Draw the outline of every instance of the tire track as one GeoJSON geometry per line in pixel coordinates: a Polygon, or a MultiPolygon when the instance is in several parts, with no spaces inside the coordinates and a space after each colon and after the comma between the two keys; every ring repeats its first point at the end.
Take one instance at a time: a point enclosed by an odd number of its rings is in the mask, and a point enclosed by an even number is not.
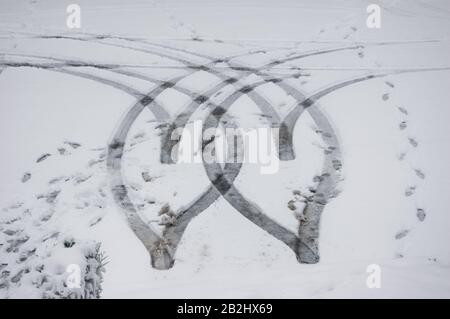
{"type": "MultiPolygon", "coordinates": [[[[112,184],[114,185],[113,192],[115,199],[120,203],[122,208],[126,211],[126,215],[130,225],[133,230],[142,241],[152,257],[152,265],[156,268],[167,269],[173,265],[173,257],[174,251],[166,238],[162,238],[150,229],[140,218],[127,194],[126,188],[124,184],[113,181],[122,180],[122,176],[114,175],[112,184]]],[[[195,202],[187,212],[193,214],[182,214],[180,220],[177,224],[183,227],[183,232],[189,220],[212,204],[221,195],[211,187],[210,191],[206,192],[199,200],[195,202]]],[[[93,80],[119,89],[139,98],[142,94],[133,89],[118,83],[85,73],[59,69],[51,69],[52,71],[65,73],[93,80]]],[[[114,167],[117,163],[117,159],[121,159],[124,144],[113,142],[109,147],[115,151],[111,152],[116,160],[108,163],[108,167],[114,167]]],[[[146,106],[140,103],[128,114],[128,118],[135,118],[143,109],[146,106]]],[[[167,231],[168,237],[178,243],[182,236],[175,236],[176,232],[167,231]]],[[[166,121],[168,116],[163,111],[155,114],[159,121],[166,121]]],[[[230,106],[240,95],[235,94],[229,102],[230,106]]],[[[234,174],[232,180],[237,176],[239,170],[231,170],[234,174]]],[[[121,133],[128,131],[124,128],[121,133]]],[[[130,123],[128,119],[124,121],[130,123]]]]}
{"type": "MultiPolygon", "coordinates": [[[[178,227],[169,227],[165,229],[162,237],[158,236],[153,230],[149,230],[154,234],[151,239],[152,243],[146,246],[149,251],[152,258],[152,265],[157,268],[164,269],[170,268],[173,264],[173,257],[179,242],[190,220],[212,204],[220,195],[214,189],[210,188],[186,210],[177,215],[177,221],[178,227]],[[149,246],[157,247],[157,249],[149,249],[149,246]]],[[[310,248],[300,242],[297,236],[290,232],[286,234],[285,229],[262,213],[253,203],[246,201],[234,187],[234,195],[239,196],[239,200],[230,202],[235,207],[239,207],[245,216],[254,220],[257,225],[266,224],[270,226],[270,230],[278,239],[283,240],[293,250],[300,261],[312,263],[318,261],[318,257],[312,252],[310,248]]],[[[111,185],[119,185],[113,189],[119,190],[118,200],[123,202],[123,208],[127,209],[132,221],[131,227],[142,228],[134,226],[139,217],[128,196],[120,172],[121,162],[116,160],[114,164],[108,165],[117,173],[116,178],[111,185]]],[[[251,86],[245,86],[237,91],[228,98],[227,108],[233,104],[236,99],[244,93],[248,94],[254,90],[251,86]]],[[[115,135],[114,141],[123,141],[120,145],[124,145],[126,135],[122,136],[115,135]]],[[[213,178],[213,185],[223,184],[223,177],[219,177],[220,184],[213,178]]],[[[232,174],[232,169],[227,175],[232,175],[233,181],[238,172],[232,174]]],[[[122,127],[121,132],[129,131],[129,127],[122,127]]],[[[128,120],[122,123],[131,126],[132,121],[128,120]]],[[[219,189],[219,193],[228,187],[222,188],[219,189]]],[[[266,81],[262,81],[258,85],[266,83],[266,81]]],[[[149,240],[141,236],[142,240],[149,240]]],[[[139,230],[136,231],[139,238],[139,230]]],[[[232,196],[227,198],[232,200],[232,196]]]]}
{"type": "MultiPolygon", "coordinates": [[[[246,93],[260,109],[264,114],[268,115],[272,128],[289,128],[288,132],[284,129],[280,130],[280,151],[279,158],[282,160],[290,160],[295,158],[291,136],[295,125],[286,125],[286,123],[282,123],[278,114],[273,108],[268,101],[253,91],[246,93]]],[[[263,70],[285,62],[321,54],[325,54],[344,50],[360,48],[358,46],[354,46],[349,48],[339,48],[323,50],[314,50],[310,52],[286,58],[267,64],[260,68],[247,68],[237,64],[231,64],[230,60],[237,56],[233,56],[223,61],[229,63],[232,69],[246,72],[238,78],[225,77],[224,81],[218,84],[215,88],[217,91],[230,84],[234,84],[248,75],[253,74],[260,76],[277,85],[279,79],[263,74],[263,70]]],[[[169,142],[173,148],[179,141],[170,139],[174,135],[174,131],[184,127],[191,115],[200,104],[205,102],[215,93],[214,88],[204,94],[200,94],[192,98],[194,101],[184,109],[188,110],[180,114],[175,121],[175,125],[171,125],[168,129],[168,131],[163,133],[162,140],[162,146],[169,142]]],[[[108,71],[147,80],[155,83],[154,80],[140,74],[133,72],[107,69],[108,71]]],[[[175,162],[171,159],[171,149],[162,149],[161,156],[161,163],[172,164],[175,162]]],[[[77,61],[52,58],[67,63],[71,66],[99,66],[95,64],[77,61]]],[[[159,81],[159,86],[168,86],[186,94],[187,92],[181,88],[177,87],[176,83],[173,85],[159,81]]],[[[293,90],[287,90],[279,85],[287,94],[292,94],[293,90]]],[[[185,76],[188,77],[193,73],[188,72],[185,76]]],[[[210,60],[214,62],[214,57],[209,57],[210,60]]],[[[44,56],[34,55],[41,58],[44,56]]],[[[154,101],[156,96],[152,96],[154,101]]],[[[99,67],[104,69],[104,66],[99,67]]]]}
{"type": "MultiPolygon", "coordinates": [[[[328,133],[334,131],[329,122],[324,119],[323,124],[326,128],[327,135],[324,141],[328,145],[333,147],[333,151],[327,156],[324,163],[322,179],[318,186],[313,203],[306,206],[305,213],[306,221],[302,223],[299,228],[299,237],[295,236],[289,231],[266,216],[258,206],[244,198],[240,192],[229,182],[221,180],[219,184],[217,181],[217,176],[221,176],[221,167],[217,164],[209,165],[204,161],[205,169],[211,181],[224,198],[245,217],[283,242],[294,251],[299,261],[303,263],[317,263],[319,259],[318,246],[319,230],[321,215],[328,200],[334,196],[334,192],[339,179],[339,172],[342,166],[341,155],[337,138],[334,133],[328,133]]],[[[369,75],[342,82],[331,86],[316,93],[305,99],[294,108],[286,118],[293,118],[291,126],[292,130],[303,111],[316,104],[319,99],[335,91],[350,85],[369,80],[390,75],[392,73],[385,74],[369,75]]],[[[204,130],[218,125],[222,116],[227,112],[229,105],[222,104],[211,111],[207,119],[204,130]]],[[[394,73],[399,74],[412,71],[408,70],[394,73]]]]}
{"type": "MultiPolygon", "coordinates": [[[[217,190],[239,213],[274,237],[287,245],[294,253],[299,261],[303,263],[314,263],[318,262],[318,256],[297,236],[292,232],[279,224],[263,213],[263,211],[254,203],[244,198],[241,194],[227,177],[229,173],[221,168],[220,164],[216,163],[208,164],[206,160],[203,160],[203,164],[207,173],[209,179],[217,190]]],[[[220,106],[210,113],[203,127],[203,134],[208,129],[213,128],[217,128],[221,119],[226,113],[227,109],[220,106]]],[[[243,164],[241,163],[230,166],[230,169],[241,169],[235,166],[243,164]]],[[[205,146],[203,144],[203,155],[204,157],[205,146]]],[[[236,153],[233,156],[238,157],[236,153]]]]}
{"type": "MultiPolygon", "coordinates": [[[[104,65],[99,64],[81,60],[76,60],[72,58],[62,58],[50,57],[43,55],[32,54],[18,53],[5,53],[5,54],[13,56],[25,57],[52,60],[63,63],[58,65],[52,63],[48,68],[42,67],[45,69],[57,69],[60,67],[90,67],[98,69],[105,70],[109,72],[123,75],[135,78],[159,85],[163,85],[166,81],[157,79],[143,74],[142,73],[121,69],[120,66],[114,66],[109,68],[103,67],[104,65]]],[[[186,88],[176,85],[171,88],[192,98],[196,97],[196,93],[186,88]]],[[[36,68],[40,68],[42,64],[34,64],[28,63],[28,65],[22,65],[25,67],[27,66],[36,68]]],[[[83,73],[89,75],[91,73],[83,73]]]]}
{"type": "MultiPolygon", "coordinates": [[[[360,46],[351,46],[351,47],[327,49],[325,50],[314,50],[310,52],[297,55],[271,62],[259,68],[250,68],[231,62],[231,59],[223,61],[229,65],[232,70],[244,71],[237,80],[242,80],[246,76],[253,74],[262,77],[268,83],[273,83],[278,86],[288,94],[304,97],[299,91],[294,88],[282,83],[283,78],[274,78],[270,75],[264,73],[263,71],[288,61],[296,60],[312,56],[331,53],[346,50],[351,50],[360,48],[360,46]]],[[[170,148],[162,149],[161,151],[163,155],[162,162],[170,164],[175,162],[169,157],[173,153],[172,148],[179,143],[179,139],[177,140],[172,138],[174,134],[175,130],[179,130],[184,128],[195,108],[197,103],[192,103],[185,108],[186,111],[181,112],[170,127],[164,137],[164,145],[169,142],[170,148]]],[[[250,97],[260,108],[263,113],[267,115],[271,123],[271,128],[278,128],[284,125],[279,115],[270,105],[268,102],[253,90],[244,89],[241,93],[250,97]]],[[[295,157],[292,140],[289,136],[292,136],[293,126],[287,126],[291,131],[280,131],[284,135],[280,135],[279,146],[279,158],[284,161],[289,160],[293,160],[295,157]]],[[[234,81],[234,79],[229,80],[225,79],[222,83],[220,83],[214,88],[204,94],[209,99],[215,93],[214,89],[217,91],[230,84],[229,81],[234,81]]],[[[296,74],[290,77],[301,76],[296,74]]]]}
{"type": "MultiPolygon", "coordinates": [[[[122,159],[126,137],[133,123],[146,106],[139,102],[134,105],[121,122],[118,128],[114,134],[111,142],[108,147],[107,162],[110,183],[114,198],[119,205],[125,212],[131,228],[142,242],[150,254],[152,266],[158,269],[167,269],[173,266],[174,260],[174,255],[178,244],[190,220],[212,204],[220,195],[211,187],[205,192],[186,210],[177,216],[177,227],[167,227],[161,236],[142,220],[128,195],[122,172],[122,159]]],[[[239,170],[230,170],[228,177],[233,180],[237,177],[239,170]]],[[[172,80],[176,82],[185,77],[182,76],[172,80]]],[[[165,88],[159,88],[155,90],[164,90],[165,88]]],[[[226,166],[226,170],[230,166],[226,166]]]]}
{"type": "MultiPolygon", "coordinates": [[[[212,68],[215,63],[225,62],[241,55],[241,54],[230,57],[224,60],[216,60],[212,58],[209,65],[201,65],[193,64],[188,60],[173,56],[164,54],[154,51],[115,44],[111,44],[100,41],[99,43],[107,45],[111,45],[139,51],[151,54],[154,54],[161,57],[173,59],[174,60],[186,64],[191,70],[185,74],[183,78],[188,77],[198,71],[204,71],[212,74],[223,80],[222,85],[224,86],[229,85],[236,85],[236,79],[223,74],[219,71],[212,68]]],[[[268,113],[270,119],[275,123],[275,127],[279,125],[279,116],[267,100],[254,92],[250,97],[261,110],[263,112],[268,113]]],[[[146,95],[148,99],[154,101],[158,95],[162,93],[163,91],[157,89],[151,92],[146,95]]],[[[173,81],[167,81],[159,85],[165,89],[174,87],[181,79],[174,82],[173,81]]],[[[161,156],[162,162],[168,164],[172,163],[166,153],[161,156]]],[[[85,41],[84,39],[58,36],[57,38],[85,41]]],[[[18,67],[25,66],[31,66],[26,63],[15,65],[9,63],[8,66],[14,66],[18,67]]],[[[169,135],[163,135],[163,139],[167,140],[169,135]]],[[[49,69],[55,65],[48,65],[49,69]]],[[[82,64],[82,66],[92,66],[90,65],[86,65],[82,64]]],[[[46,38],[56,38],[54,37],[43,37],[46,38]]],[[[198,98],[203,99],[200,95],[198,98]]]]}
{"type": "MultiPolygon", "coordinates": [[[[229,64],[232,70],[245,72],[239,79],[243,79],[246,75],[253,74],[265,77],[261,70],[273,67],[286,62],[308,57],[318,55],[347,50],[356,50],[361,48],[361,45],[356,45],[320,50],[315,50],[282,59],[269,63],[259,69],[246,67],[236,64],[231,64],[231,60],[239,56],[239,55],[224,59],[218,60],[212,57],[182,49],[174,48],[166,45],[162,45],[163,48],[179,51],[210,60],[210,65],[221,62],[229,64]]],[[[236,83],[235,79],[221,74],[219,71],[204,65],[196,65],[189,61],[176,56],[164,54],[156,51],[104,42],[102,40],[109,37],[93,35],[91,33],[91,38],[85,38],[65,36],[36,36],[36,38],[55,39],[62,39],[78,41],[90,41],[99,43],[147,53],[174,60],[183,63],[191,68],[205,71],[215,75],[224,81],[216,87],[219,89],[227,85],[236,83]]],[[[259,95],[251,91],[249,96],[261,110],[265,114],[267,114],[273,128],[282,127],[288,127],[292,131],[280,130],[280,152],[279,156],[281,160],[289,160],[295,158],[291,135],[292,137],[293,126],[286,126],[285,123],[281,123],[278,113],[271,107],[270,103],[259,95]],[[283,134],[287,134],[286,138],[283,134]]],[[[178,130],[181,126],[171,125],[168,131],[163,133],[162,138],[162,145],[170,141],[173,148],[179,141],[174,140],[171,142],[174,130],[178,130]]],[[[174,163],[170,156],[172,152],[161,149],[161,162],[168,164],[174,163]]],[[[187,113],[183,113],[174,121],[183,127],[187,122],[187,113]]],[[[136,42],[126,38],[116,37],[117,39],[136,42]]],[[[195,106],[191,104],[187,108],[191,111],[195,106]]],[[[205,97],[199,96],[197,102],[200,101],[205,97]]],[[[186,77],[192,75],[189,71],[186,77]]],[[[156,43],[151,45],[158,46],[156,43]]]]}
{"type": "MultiPolygon", "coordinates": [[[[317,192],[313,201],[307,204],[304,211],[305,221],[300,223],[297,237],[289,231],[278,224],[265,215],[257,205],[245,199],[237,189],[228,182],[219,182],[213,177],[220,176],[221,166],[205,166],[210,180],[229,203],[248,219],[284,243],[293,250],[298,260],[303,263],[317,263],[319,259],[318,242],[320,221],[321,215],[328,200],[334,196],[337,184],[340,178],[336,164],[342,165],[340,145],[332,127],[325,115],[316,108],[310,108],[309,112],[316,124],[325,133],[321,136],[330,152],[326,154],[322,172],[322,178],[317,187],[317,192]]],[[[294,158],[292,134],[295,127],[295,120],[290,126],[283,124],[291,118],[287,115],[282,125],[288,129],[280,131],[280,146],[286,148],[279,151],[280,157],[284,156],[283,160],[289,160],[294,158]]],[[[297,89],[281,81],[275,83],[288,94],[293,96],[296,100],[301,101],[305,100],[305,96],[297,89]]],[[[234,101],[229,104],[224,101],[219,108],[226,112],[234,101]]],[[[265,82],[246,87],[245,91],[252,91],[265,82]]],[[[262,73],[262,68],[253,72],[266,78],[262,73]]],[[[305,54],[290,58],[294,59],[309,56],[305,54]]],[[[334,50],[327,50],[322,53],[334,52],[334,50]]],[[[278,64],[273,62],[266,67],[278,64]]],[[[187,122],[187,116],[183,119],[187,122]]]]}
{"type": "MultiPolygon", "coordinates": [[[[285,240],[291,243],[292,241],[293,240],[288,240],[288,239],[283,237],[285,240]]],[[[214,185],[217,185],[218,184],[217,181],[214,181],[214,185]]],[[[291,248],[293,245],[294,244],[290,244],[291,248]]],[[[224,189],[222,188],[221,188],[222,190],[224,189]]],[[[254,217],[255,216],[251,217],[254,218],[254,217]]],[[[296,245],[298,246],[297,243],[296,245]]],[[[260,213],[259,215],[261,215],[260,213]]],[[[278,237],[280,237],[279,235],[278,237]]],[[[248,69],[247,70],[248,72],[248,69]]]]}
{"type": "MultiPolygon", "coordinates": [[[[66,69],[58,67],[56,68],[51,64],[48,66],[44,66],[40,64],[35,64],[27,62],[19,63],[6,63],[6,67],[27,67],[34,68],[71,75],[78,77],[84,78],[90,80],[115,88],[132,96],[145,104],[147,100],[147,96],[139,91],[131,87],[121,83],[104,78],[88,73],[80,72],[66,69]]],[[[163,119],[167,121],[170,117],[163,107],[155,101],[153,101],[151,112],[155,114],[155,116],[163,119]]],[[[90,67],[90,65],[79,65],[82,66],[90,67]]],[[[68,66],[73,66],[69,64],[68,66]]]]}
{"type": "MultiPolygon", "coordinates": [[[[298,236],[277,223],[269,217],[254,203],[246,199],[226,177],[218,164],[207,164],[204,160],[204,167],[211,182],[227,201],[245,217],[291,248],[300,262],[310,264],[319,262],[318,242],[320,219],[323,210],[327,202],[333,195],[339,179],[338,171],[335,167],[336,163],[341,163],[341,152],[339,142],[329,121],[323,113],[316,107],[309,110],[314,121],[324,132],[328,132],[327,136],[322,135],[322,138],[328,147],[332,147],[333,151],[326,154],[322,170],[323,179],[318,183],[316,199],[307,205],[305,211],[307,222],[299,223],[298,236]]],[[[209,128],[216,128],[221,119],[239,96],[240,91],[236,91],[226,100],[210,112],[202,132],[209,128]]],[[[280,81],[279,85],[287,92],[297,99],[304,99],[304,95],[294,88],[280,81]]],[[[262,81],[245,87],[246,91],[253,90],[266,82],[262,81]]]]}
{"type": "MultiPolygon", "coordinates": [[[[173,257],[178,243],[189,221],[206,208],[220,196],[217,192],[208,191],[196,201],[191,205],[191,209],[184,212],[180,215],[181,217],[178,221],[179,227],[166,229],[164,238],[159,237],[156,233],[151,230],[152,235],[144,237],[142,233],[144,226],[126,193],[126,188],[123,183],[117,183],[122,178],[118,174],[115,188],[117,194],[116,198],[128,212],[127,216],[130,221],[130,225],[140,239],[147,242],[146,248],[148,249],[152,258],[152,265],[157,268],[167,269],[173,265],[173,257]],[[170,238],[169,242],[167,238],[170,238]]],[[[273,234],[277,238],[284,241],[296,254],[297,258],[301,261],[312,263],[318,261],[318,256],[307,246],[299,242],[299,238],[276,223],[265,215],[253,204],[245,200],[241,195],[239,200],[230,203],[234,206],[238,208],[246,214],[245,216],[253,221],[258,225],[269,225],[269,233],[273,234]]],[[[236,99],[243,93],[253,92],[252,88],[247,87],[238,91],[238,94],[234,94],[230,100],[236,99]]],[[[116,172],[120,170],[118,165],[111,164],[107,167],[116,167],[116,172]]],[[[216,180],[212,180],[213,185],[222,185],[216,180]]],[[[240,195],[234,188],[234,195],[240,195]]],[[[254,69],[248,69],[249,73],[253,73],[254,69]]],[[[223,192],[227,187],[218,189],[223,192]]],[[[241,70],[241,66],[235,67],[241,70]]],[[[126,136],[119,138],[124,140],[126,136]]],[[[118,147],[119,151],[123,146],[118,147]]],[[[116,156],[116,158],[121,158],[121,156],[116,156]]],[[[120,144],[113,143],[115,146],[120,144]]],[[[150,231],[149,229],[144,231],[150,231]]]]}

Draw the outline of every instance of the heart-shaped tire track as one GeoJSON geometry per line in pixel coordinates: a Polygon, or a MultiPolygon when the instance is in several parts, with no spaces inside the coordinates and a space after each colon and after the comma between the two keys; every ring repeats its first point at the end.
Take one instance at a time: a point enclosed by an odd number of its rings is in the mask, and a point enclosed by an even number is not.
{"type": "MultiPolygon", "coordinates": [[[[239,66],[238,67],[234,67],[235,70],[237,70],[245,72],[253,73],[254,70],[250,68],[243,68],[239,66]]],[[[145,99],[143,104],[147,104],[148,101],[150,101],[148,104],[152,103],[154,99],[152,101],[152,97],[148,98],[148,94],[147,97],[146,101],[145,99]]],[[[192,66],[192,69],[193,67],[195,71],[198,69],[205,70],[204,66],[192,66]]],[[[254,91],[247,88],[241,93],[246,93],[254,91]]],[[[173,87],[170,85],[173,83],[167,83],[163,86],[173,87]]],[[[309,103],[311,102],[307,100],[306,99],[304,106],[309,103]]],[[[271,63],[271,65],[275,65],[280,63],[271,63]]],[[[213,182],[214,185],[218,184],[216,183],[218,182],[213,182]]],[[[357,82],[352,82],[354,83],[349,83],[348,85],[355,83],[357,82]]],[[[124,191],[120,189],[119,192],[120,192],[124,191]]],[[[155,105],[152,105],[152,109],[154,106],[155,105]]],[[[344,84],[344,86],[346,85],[348,84],[344,84]]],[[[339,87],[335,88],[338,89],[339,87]]],[[[309,107],[309,106],[310,105],[306,106],[309,107]]]]}

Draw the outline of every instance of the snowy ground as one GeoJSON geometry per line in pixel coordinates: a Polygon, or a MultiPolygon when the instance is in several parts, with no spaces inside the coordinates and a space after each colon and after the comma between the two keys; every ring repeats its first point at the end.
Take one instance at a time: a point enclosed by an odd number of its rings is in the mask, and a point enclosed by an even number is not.
{"type": "Polygon", "coordinates": [[[82,29],[66,28],[66,7],[74,1],[2,0],[0,7],[0,177],[0,298],[82,297],[131,298],[355,298],[450,298],[450,196],[450,132],[447,121],[450,117],[450,70],[449,57],[450,4],[444,0],[376,1],[382,8],[382,29],[367,29],[366,22],[368,1],[351,0],[221,1],[80,0],[82,29]],[[238,127],[268,127],[284,122],[292,131],[294,156],[284,149],[277,174],[262,175],[262,165],[244,163],[240,169],[229,168],[230,176],[237,172],[232,188],[224,190],[210,180],[220,169],[215,166],[180,163],[172,165],[161,162],[161,153],[167,146],[161,136],[174,119],[190,128],[197,119],[212,123],[214,106],[229,107],[221,120],[238,127]],[[158,236],[169,238],[174,267],[162,271],[166,264],[151,264],[149,250],[154,254],[158,236]],[[80,265],[83,289],[67,288],[68,265],[80,265]],[[381,288],[369,290],[367,266],[374,264],[381,266],[381,288]],[[312,255],[281,241],[285,235],[312,246],[312,255]],[[299,264],[295,254],[306,263],[321,255],[318,264],[299,264]],[[174,224],[161,225],[161,219],[175,217],[174,224]],[[270,231],[269,219],[281,228],[270,231]],[[252,213],[268,218],[259,223],[252,213]],[[188,224],[179,216],[192,216],[188,224]],[[302,203],[303,194],[311,199],[302,203]]]}

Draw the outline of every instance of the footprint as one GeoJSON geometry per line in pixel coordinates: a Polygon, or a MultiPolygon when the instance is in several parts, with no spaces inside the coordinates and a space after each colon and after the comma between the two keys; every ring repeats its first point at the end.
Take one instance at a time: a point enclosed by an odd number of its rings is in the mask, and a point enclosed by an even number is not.
{"type": "Polygon", "coordinates": [[[93,176],[91,175],[86,175],[80,174],[74,178],[74,185],[78,185],[83,183],[90,179],[93,176]]]}
{"type": "Polygon", "coordinates": [[[407,127],[407,123],[408,122],[404,121],[400,123],[399,126],[400,130],[405,130],[407,127]]]}
{"type": "Polygon", "coordinates": [[[297,208],[295,205],[294,200],[290,200],[288,203],[288,207],[291,211],[295,211],[297,208]]]}
{"type": "Polygon", "coordinates": [[[74,149],[76,149],[82,146],[81,145],[81,144],[76,142],[66,141],[65,140],[64,144],[68,145],[74,149]]]}
{"type": "Polygon", "coordinates": [[[133,136],[133,140],[138,140],[143,138],[147,135],[146,134],[145,132],[140,132],[138,133],[133,136]]]}
{"type": "Polygon", "coordinates": [[[51,218],[53,215],[53,213],[48,213],[50,214],[46,214],[42,216],[40,220],[43,222],[48,222],[51,218]]]}
{"type": "Polygon", "coordinates": [[[342,164],[340,160],[339,160],[336,159],[332,161],[333,166],[335,170],[339,171],[342,167],[342,164]]]}
{"type": "Polygon", "coordinates": [[[11,278],[11,282],[14,283],[18,283],[22,277],[23,275],[24,270],[23,269],[19,271],[15,276],[11,278]]]}
{"type": "Polygon", "coordinates": [[[23,184],[24,183],[25,183],[30,180],[31,176],[31,173],[28,172],[24,174],[21,180],[23,184]]]}
{"type": "Polygon", "coordinates": [[[90,227],[92,227],[99,223],[101,220],[102,222],[103,217],[99,216],[101,217],[97,217],[92,220],[91,221],[89,224],[90,227]]]}
{"type": "Polygon", "coordinates": [[[414,195],[415,191],[416,191],[416,187],[414,186],[410,186],[412,187],[408,187],[405,191],[405,196],[408,197],[412,197],[410,196],[414,195]]]}
{"type": "Polygon", "coordinates": [[[416,148],[417,146],[418,148],[419,143],[415,139],[410,137],[409,139],[408,137],[409,142],[412,146],[416,148]]]}
{"type": "Polygon", "coordinates": [[[14,252],[18,251],[18,248],[28,241],[30,238],[29,236],[25,236],[15,239],[7,240],[7,243],[10,244],[8,248],[7,247],[6,252],[11,253],[9,252],[14,252]]]}
{"type": "Polygon", "coordinates": [[[407,110],[406,109],[402,107],[398,107],[398,110],[405,115],[408,115],[409,114],[407,110]]]}
{"type": "Polygon", "coordinates": [[[52,191],[47,194],[41,194],[36,196],[37,199],[46,199],[46,202],[50,204],[53,204],[57,197],[61,191],[59,190],[54,190],[56,191],[52,191]]]}
{"type": "Polygon", "coordinates": [[[15,210],[21,208],[26,203],[22,202],[16,202],[12,204],[6,208],[2,209],[5,211],[11,210],[15,210]]]}
{"type": "Polygon", "coordinates": [[[65,156],[63,155],[67,155],[69,154],[65,148],[61,147],[57,149],[57,150],[59,154],[60,155],[65,156]]]}
{"type": "Polygon", "coordinates": [[[29,250],[27,250],[21,253],[17,261],[17,263],[21,263],[27,260],[28,260],[28,258],[35,254],[36,250],[36,248],[29,250]]]}
{"type": "Polygon", "coordinates": [[[104,160],[103,159],[99,159],[95,160],[96,159],[91,159],[90,161],[89,159],[88,166],[91,167],[92,167],[96,165],[104,162],[104,160]]]}
{"type": "Polygon", "coordinates": [[[386,81],[385,84],[392,88],[395,88],[395,85],[392,83],[388,81],[386,81]]]}
{"type": "Polygon", "coordinates": [[[57,239],[59,237],[60,233],[61,232],[54,232],[52,233],[51,233],[47,235],[42,238],[42,242],[45,242],[51,239],[57,239]]]}
{"type": "Polygon", "coordinates": [[[390,94],[388,93],[384,93],[382,97],[383,101],[385,101],[389,100],[390,96],[390,94]]]}
{"type": "Polygon", "coordinates": [[[48,153],[45,154],[39,157],[36,161],[36,163],[39,163],[45,160],[52,155],[48,153]]]}
{"type": "Polygon", "coordinates": [[[9,229],[3,232],[3,233],[9,236],[15,235],[18,231],[10,230],[9,229]]]}
{"type": "Polygon", "coordinates": [[[407,230],[403,230],[399,231],[395,236],[395,239],[398,240],[405,238],[409,233],[411,231],[407,230]]]}
{"type": "Polygon", "coordinates": [[[332,146],[330,146],[326,149],[324,149],[324,154],[328,155],[332,153],[336,150],[336,147],[332,146]]]}
{"type": "Polygon", "coordinates": [[[426,213],[425,213],[424,209],[418,208],[417,211],[416,215],[420,222],[423,222],[424,221],[426,217],[426,213]]]}
{"type": "Polygon", "coordinates": [[[147,183],[152,181],[153,179],[153,178],[150,174],[150,173],[145,171],[144,173],[143,171],[141,175],[143,180],[147,183]]]}
{"type": "Polygon", "coordinates": [[[416,174],[419,178],[424,179],[426,178],[425,173],[419,169],[416,169],[414,170],[416,174]]]}
{"type": "Polygon", "coordinates": [[[71,179],[70,177],[62,176],[58,177],[56,177],[51,179],[48,183],[49,185],[53,185],[58,183],[64,180],[65,181],[67,181],[71,179]]]}

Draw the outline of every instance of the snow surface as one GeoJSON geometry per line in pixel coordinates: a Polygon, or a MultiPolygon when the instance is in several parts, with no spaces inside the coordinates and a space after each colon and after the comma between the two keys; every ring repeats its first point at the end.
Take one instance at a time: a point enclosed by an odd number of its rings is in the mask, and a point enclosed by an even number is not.
{"type": "MultiPolygon", "coordinates": [[[[449,104],[450,2],[443,0],[378,1],[382,8],[382,29],[366,28],[366,8],[372,1],[345,0],[293,1],[217,1],[78,0],[82,10],[82,28],[71,30],[66,27],[66,6],[74,1],[1,0],[0,9],[0,145],[1,151],[0,220],[0,298],[66,297],[66,266],[77,263],[86,272],[87,256],[98,243],[107,260],[101,285],[103,298],[436,298],[450,298],[450,196],[450,157],[449,104]],[[271,68],[266,74],[281,77],[301,72],[303,76],[287,78],[286,83],[310,95],[343,82],[376,73],[382,76],[343,87],[321,97],[316,106],[330,122],[340,144],[343,168],[339,170],[338,194],[323,209],[319,239],[320,263],[313,265],[299,264],[292,250],[245,218],[221,196],[190,222],[176,252],[174,268],[167,270],[152,269],[149,254],[128,224],[123,210],[111,194],[106,159],[113,132],[137,98],[158,86],[158,82],[190,73],[183,60],[198,66],[233,55],[235,64],[258,68],[283,58],[331,49],[336,51],[291,60],[271,68]],[[366,284],[369,264],[381,266],[381,289],[369,289],[366,284]],[[77,66],[62,65],[69,60],[82,62],[77,66]],[[45,273],[51,284],[39,285],[45,273]],[[50,69],[35,66],[61,63],[50,69]],[[99,64],[116,65],[113,69],[100,68],[99,64]],[[36,67],[11,65],[26,62],[36,67]],[[49,294],[63,289],[62,296],[49,294]],[[131,72],[136,76],[120,73],[116,70],[131,72]],[[73,239],[74,247],[65,246],[73,239]]],[[[130,198],[142,219],[160,233],[158,214],[167,203],[174,212],[180,212],[211,185],[202,164],[160,164],[161,132],[157,118],[146,108],[132,125],[124,149],[122,172],[130,198]]],[[[298,222],[288,203],[296,198],[294,192],[306,193],[317,185],[327,147],[310,113],[304,112],[294,128],[295,161],[281,161],[278,174],[261,175],[261,165],[244,163],[234,185],[248,199],[284,227],[296,233],[298,222]]],[[[249,96],[244,94],[231,105],[228,115],[240,127],[266,126],[269,120],[249,96]]],[[[297,100],[272,82],[254,89],[274,106],[281,119],[295,107],[297,100]]],[[[219,75],[197,70],[176,85],[199,95],[221,83],[219,75]]],[[[192,99],[184,93],[170,87],[156,98],[171,116],[177,115],[192,99]]],[[[220,105],[236,88],[227,84],[210,101],[220,105]]],[[[227,76],[241,76],[243,72],[230,69],[226,63],[216,63],[215,68],[227,76]]],[[[202,106],[192,114],[187,127],[208,114],[208,107],[202,106]]],[[[240,85],[259,83],[262,75],[246,75],[240,85]]],[[[295,201],[297,214],[304,208],[299,201],[295,201]]]]}

